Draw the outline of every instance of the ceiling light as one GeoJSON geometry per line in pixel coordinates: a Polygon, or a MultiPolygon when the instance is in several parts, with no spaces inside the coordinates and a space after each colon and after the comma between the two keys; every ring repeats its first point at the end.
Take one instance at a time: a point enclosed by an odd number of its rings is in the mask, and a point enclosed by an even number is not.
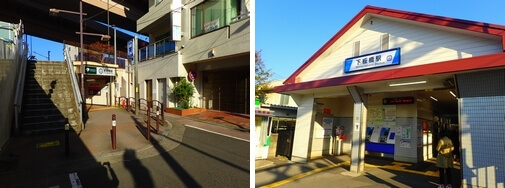
{"type": "Polygon", "coordinates": [[[428,82],[424,80],[422,81],[407,82],[401,83],[392,83],[388,85],[392,87],[397,86],[411,85],[418,84],[423,84],[428,82]]]}
{"type": "Polygon", "coordinates": [[[450,91],[450,93],[453,97],[457,98],[454,92],[450,91]]]}
{"type": "Polygon", "coordinates": [[[431,99],[435,101],[438,101],[438,99],[434,98],[436,97],[430,96],[431,99]]]}

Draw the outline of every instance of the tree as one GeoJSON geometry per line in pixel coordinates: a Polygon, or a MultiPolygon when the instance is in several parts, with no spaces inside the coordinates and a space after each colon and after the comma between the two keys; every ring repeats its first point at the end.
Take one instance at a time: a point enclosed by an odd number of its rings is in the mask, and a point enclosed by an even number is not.
{"type": "Polygon", "coordinates": [[[259,101],[264,102],[266,99],[266,93],[267,93],[272,90],[272,87],[269,85],[270,81],[270,77],[272,76],[271,69],[267,69],[262,59],[261,58],[261,51],[256,51],[255,54],[255,98],[261,100],[259,101]]]}
{"type": "Polygon", "coordinates": [[[184,78],[182,80],[176,84],[172,91],[173,93],[177,98],[179,107],[184,108],[182,109],[187,109],[191,107],[191,97],[193,96],[194,92],[194,86],[184,78]]]}

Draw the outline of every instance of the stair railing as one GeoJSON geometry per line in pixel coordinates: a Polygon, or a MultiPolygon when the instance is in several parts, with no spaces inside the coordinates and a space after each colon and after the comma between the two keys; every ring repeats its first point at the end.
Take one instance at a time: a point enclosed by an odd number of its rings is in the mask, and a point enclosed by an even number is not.
{"type": "Polygon", "coordinates": [[[27,61],[27,54],[28,52],[26,43],[24,43],[23,38],[24,25],[23,25],[21,19],[19,25],[16,32],[16,40],[13,40],[16,42],[15,47],[16,47],[14,63],[19,62],[19,66],[17,68],[17,81],[14,102],[14,109],[15,127],[15,131],[19,130],[21,111],[22,113],[22,106],[24,87],[26,71],[27,61]]]}
{"type": "Polygon", "coordinates": [[[73,62],[69,53],[65,48],[64,51],[64,52],[67,65],[71,81],[73,90],[74,96],[76,100],[75,101],[77,107],[77,111],[79,114],[79,119],[78,123],[81,127],[82,129],[83,125],[83,113],[84,115],[83,109],[84,109],[82,105],[83,105],[83,101],[82,97],[80,93],[81,93],[79,89],[79,85],[77,80],[77,76],[74,69],[73,62]]]}

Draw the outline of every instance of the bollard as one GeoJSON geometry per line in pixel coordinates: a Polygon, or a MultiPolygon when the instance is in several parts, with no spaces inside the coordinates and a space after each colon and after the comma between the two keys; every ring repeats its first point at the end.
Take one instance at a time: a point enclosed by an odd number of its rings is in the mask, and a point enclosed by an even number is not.
{"type": "Polygon", "coordinates": [[[64,130],[65,128],[65,155],[68,156],[69,154],[69,131],[70,127],[68,118],[66,118],[65,121],[64,130]]]}
{"type": "Polygon", "coordinates": [[[116,148],[116,115],[114,114],[112,114],[112,149],[115,150],[116,148]]]}
{"type": "Polygon", "coordinates": [[[148,101],[147,110],[147,140],[150,141],[150,118],[151,120],[150,111],[150,106],[148,101]]]}
{"type": "Polygon", "coordinates": [[[159,121],[160,117],[159,119],[160,113],[160,108],[161,107],[157,106],[156,115],[156,133],[159,133],[159,121]]]}

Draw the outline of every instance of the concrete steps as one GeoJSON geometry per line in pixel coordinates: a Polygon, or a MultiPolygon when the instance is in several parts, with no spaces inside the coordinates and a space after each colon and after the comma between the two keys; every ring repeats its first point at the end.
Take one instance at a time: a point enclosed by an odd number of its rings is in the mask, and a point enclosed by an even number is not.
{"type": "Polygon", "coordinates": [[[41,132],[64,130],[65,117],[69,119],[69,123],[74,127],[74,129],[78,128],[79,117],[77,112],[77,108],[75,104],[75,100],[67,66],[64,62],[39,62],[33,61],[28,63],[25,81],[21,130],[20,131],[25,134],[31,134],[41,132]]]}

